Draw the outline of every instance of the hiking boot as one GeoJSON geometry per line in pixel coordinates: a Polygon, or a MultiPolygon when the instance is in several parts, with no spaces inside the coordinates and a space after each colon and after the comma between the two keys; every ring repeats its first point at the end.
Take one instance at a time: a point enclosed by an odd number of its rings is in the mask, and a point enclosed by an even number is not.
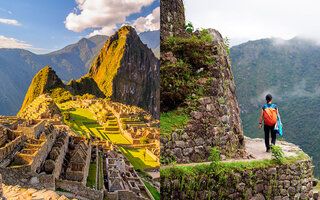
{"type": "Polygon", "coordinates": [[[270,152],[271,147],[270,149],[269,147],[266,151],[266,152],[270,152]]]}

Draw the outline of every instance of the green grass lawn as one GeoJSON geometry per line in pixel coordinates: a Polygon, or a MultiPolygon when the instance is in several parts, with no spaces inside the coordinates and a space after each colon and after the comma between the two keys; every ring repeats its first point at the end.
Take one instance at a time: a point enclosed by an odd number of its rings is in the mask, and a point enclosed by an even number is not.
{"type": "Polygon", "coordinates": [[[119,147],[120,149],[125,155],[129,160],[136,170],[138,169],[142,170],[146,168],[148,168],[155,167],[160,165],[158,162],[154,161],[147,155],[145,159],[145,149],[139,149],[127,148],[119,147]]]}
{"type": "Polygon", "coordinates": [[[90,131],[91,134],[101,138],[102,139],[108,140],[107,139],[104,134],[103,134],[96,128],[98,128],[102,127],[98,124],[85,124],[86,128],[90,131]]]}
{"type": "Polygon", "coordinates": [[[102,156],[99,152],[99,162],[98,160],[99,165],[99,169],[98,182],[98,188],[100,191],[103,187],[103,181],[104,183],[103,178],[103,169],[102,160],[102,156]]]}
{"type": "Polygon", "coordinates": [[[93,188],[96,188],[96,183],[95,185],[96,177],[96,167],[97,169],[96,163],[90,163],[89,172],[88,174],[86,186],[91,188],[95,187],[93,188]]]}
{"type": "Polygon", "coordinates": [[[160,200],[160,194],[157,190],[157,189],[153,187],[147,182],[143,180],[142,180],[150,192],[154,198],[156,200],[160,200]]]}
{"type": "Polygon", "coordinates": [[[109,140],[111,141],[115,144],[130,144],[130,142],[124,137],[120,134],[107,134],[105,131],[104,133],[108,139],[109,140]]]}
{"type": "Polygon", "coordinates": [[[160,122],[161,120],[160,127],[160,132],[161,136],[166,136],[171,135],[171,134],[175,129],[182,128],[188,123],[188,120],[190,117],[181,111],[175,110],[174,111],[170,111],[165,113],[161,113],[160,116],[160,122]]]}

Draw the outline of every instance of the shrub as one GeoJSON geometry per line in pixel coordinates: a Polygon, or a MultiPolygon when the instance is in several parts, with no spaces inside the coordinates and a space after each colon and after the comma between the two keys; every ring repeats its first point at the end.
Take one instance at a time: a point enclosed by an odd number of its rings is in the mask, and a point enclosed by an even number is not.
{"type": "Polygon", "coordinates": [[[273,145],[275,146],[272,146],[271,150],[272,156],[272,160],[279,164],[282,164],[284,160],[284,153],[281,147],[279,146],[273,145]]]}
{"type": "Polygon", "coordinates": [[[185,26],[187,32],[191,34],[194,30],[193,24],[191,22],[187,22],[189,23],[185,26]]]}
{"type": "Polygon", "coordinates": [[[221,151],[216,148],[218,147],[213,147],[215,148],[211,148],[210,155],[208,159],[213,162],[210,164],[212,165],[217,164],[220,160],[220,155],[221,151]]]}

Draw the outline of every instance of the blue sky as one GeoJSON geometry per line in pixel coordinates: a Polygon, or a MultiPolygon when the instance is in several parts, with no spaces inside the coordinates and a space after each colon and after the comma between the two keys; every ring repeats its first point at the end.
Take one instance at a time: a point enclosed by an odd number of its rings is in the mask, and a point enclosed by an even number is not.
{"type": "Polygon", "coordinates": [[[138,32],[150,30],[158,30],[160,25],[159,14],[159,8],[160,4],[159,0],[65,0],[12,0],[8,1],[0,0],[0,48],[23,48],[36,53],[46,53],[63,48],[65,46],[76,42],[83,37],[88,37],[97,34],[111,35],[114,31],[122,25],[127,24],[135,26],[138,32]]]}

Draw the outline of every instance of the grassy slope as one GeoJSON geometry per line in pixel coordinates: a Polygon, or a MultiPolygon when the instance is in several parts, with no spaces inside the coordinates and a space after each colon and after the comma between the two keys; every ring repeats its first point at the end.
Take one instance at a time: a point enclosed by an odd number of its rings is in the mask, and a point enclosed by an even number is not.
{"type": "Polygon", "coordinates": [[[86,186],[91,188],[95,187],[93,188],[97,188],[95,183],[96,179],[96,172],[97,168],[96,163],[90,163],[89,171],[87,181],[86,186]]]}
{"type": "Polygon", "coordinates": [[[150,192],[154,198],[156,200],[160,200],[160,193],[157,191],[158,190],[153,187],[147,182],[142,180],[150,192]]]}
{"type": "Polygon", "coordinates": [[[145,150],[143,149],[135,149],[119,147],[120,149],[130,161],[136,170],[138,169],[143,170],[143,169],[148,168],[159,166],[159,163],[156,162],[152,160],[152,158],[147,155],[145,158],[145,150]]]}

